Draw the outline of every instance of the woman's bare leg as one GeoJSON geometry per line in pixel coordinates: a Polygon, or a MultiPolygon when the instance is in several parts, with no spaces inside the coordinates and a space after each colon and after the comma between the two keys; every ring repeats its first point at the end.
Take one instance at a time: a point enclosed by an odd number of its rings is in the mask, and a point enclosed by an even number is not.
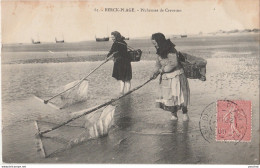
{"type": "Polygon", "coordinates": [[[120,80],[119,83],[120,81],[120,94],[124,94],[124,92],[125,82],[124,82],[120,80]]]}
{"type": "Polygon", "coordinates": [[[174,120],[172,121],[177,120],[178,120],[178,118],[177,114],[178,110],[177,106],[173,106],[175,107],[172,107],[170,111],[171,111],[172,115],[171,120],[174,120]]]}
{"type": "Polygon", "coordinates": [[[129,92],[131,88],[131,81],[125,81],[125,93],[129,92]]]}
{"type": "Polygon", "coordinates": [[[183,121],[188,121],[189,119],[189,117],[187,113],[188,113],[188,111],[187,106],[183,106],[182,108],[183,114],[183,121]]]}

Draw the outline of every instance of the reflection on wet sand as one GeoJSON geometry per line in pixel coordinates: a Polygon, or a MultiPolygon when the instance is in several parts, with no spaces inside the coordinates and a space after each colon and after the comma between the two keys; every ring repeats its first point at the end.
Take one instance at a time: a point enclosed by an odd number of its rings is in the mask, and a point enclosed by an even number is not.
{"type": "Polygon", "coordinates": [[[133,99],[132,101],[132,95],[128,95],[120,100],[116,103],[115,121],[115,125],[119,126],[120,129],[125,130],[129,129],[130,126],[134,124],[132,120],[132,116],[134,108],[132,106],[133,99]]]}
{"type": "MultiPolygon", "coordinates": [[[[114,137],[112,138],[116,141],[117,138],[116,149],[115,147],[117,155],[113,158],[116,159],[112,162],[121,163],[185,163],[189,162],[190,157],[191,153],[188,132],[189,134],[189,122],[180,122],[172,121],[168,120],[167,123],[159,123],[156,118],[153,118],[154,122],[152,122],[139,118],[135,118],[137,113],[142,113],[142,109],[137,109],[135,102],[133,102],[133,98],[136,98],[137,95],[132,95],[127,97],[126,97],[118,102],[115,120],[115,124],[119,127],[118,128],[117,132],[111,131],[109,137],[114,137]]],[[[155,113],[159,113],[156,111],[150,111],[150,116],[155,116],[154,112],[155,113]]],[[[169,115],[165,112],[162,116],[162,119],[169,115]]]]}
{"type": "Polygon", "coordinates": [[[172,121],[169,128],[173,134],[170,136],[165,136],[160,138],[160,141],[158,141],[158,145],[162,145],[162,149],[159,153],[160,158],[155,162],[158,163],[190,163],[189,158],[190,160],[191,153],[189,135],[188,137],[189,122],[185,122],[181,123],[174,121],[172,121]]]}

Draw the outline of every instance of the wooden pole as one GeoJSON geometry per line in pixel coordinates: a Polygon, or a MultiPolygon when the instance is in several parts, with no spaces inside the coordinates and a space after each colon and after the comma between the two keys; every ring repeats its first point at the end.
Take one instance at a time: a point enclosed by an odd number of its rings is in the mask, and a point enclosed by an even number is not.
{"type": "Polygon", "coordinates": [[[56,97],[68,91],[69,90],[70,90],[77,86],[81,83],[89,76],[94,72],[100,67],[104,64],[110,60],[108,59],[110,59],[114,56],[112,55],[109,57],[94,69],[86,76],[79,81],[79,82],[67,89],[58,94],[57,94],[46,100],[44,100],[45,105],[46,104],[51,100],[56,97]]]}
{"type": "Polygon", "coordinates": [[[100,105],[90,110],[88,110],[84,112],[84,110],[82,110],[83,114],[79,115],[56,126],[47,130],[40,132],[39,133],[40,136],[47,133],[57,129],[77,119],[88,114],[97,110],[114,102],[126,96],[139,89],[148,83],[155,78],[151,77],[150,79],[137,87],[131,90],[125,94],[118,97],[100,105]]]}
{"type": "MultiPolygon", "coordinates": [[[[41,138],[41,136],[40,136],[38,137],[37,137],[40,147],[43,157],[46,158],[46,154],[45,151],[41,138]]],[[[37,122],[36,120],[35,123],[34,123],[38,134],[40,132],[37,122]]]]}
{"type": "MultiPolygon", "coordinates": [[[[57,106],[50,102],[49,102],[46,104],[53,108],[58,110],[62,109],[61,108],[57,106]]],[[[33,96],[33,97],[43,103],[45,103],[43,102],[45,101],[40,98],[36,96],[33,96]]]]}

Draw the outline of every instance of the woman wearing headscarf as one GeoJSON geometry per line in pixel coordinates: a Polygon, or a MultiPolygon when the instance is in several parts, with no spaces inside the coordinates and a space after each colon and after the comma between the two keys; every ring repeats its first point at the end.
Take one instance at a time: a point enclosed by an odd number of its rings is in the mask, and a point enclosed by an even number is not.
{"type": "Polygon", "coordinates": [[[170,40],[165,38],[164,34],[160,33],[156,33],[152,35],[151,40],[156,49],[156,55],[157,53],[156,62],[156,68],[153,77],[156,78],[160,73],[163,84],[159,99],[157,99],[157,103],[159,103],[160,108],[171,112],[172,114],[171,120],[178,120],[177,111],[182,108],[183,113],[183,121],[189,120],[188,113],[187,105],[189,104],[190,95],[190,91],[188,81],[185,75],[182,67],[178,59],[177,54],[178,54],[174,44],[170,40]]]}
{"type": "Polygon", "coordinates": [[[131,86],[132,72],[131,64],[131,60],[127,53],[127,44],[124,40],[124,37],[117,31],[115,31],[111,33],[113,44],[107,56],[108,57],[112,54],[114,54],[114,64],[112,76],[113,77],[120,82],[120,94],[122,94],[126,93],[130,90],[131,86]]]}

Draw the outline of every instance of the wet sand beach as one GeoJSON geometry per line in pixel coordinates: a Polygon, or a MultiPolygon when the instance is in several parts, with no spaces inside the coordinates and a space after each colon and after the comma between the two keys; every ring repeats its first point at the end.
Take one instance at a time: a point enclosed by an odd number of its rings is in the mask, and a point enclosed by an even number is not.
{"type": "MultiPolygon", "coordinates": [[[[246,34],[248,35],[213,37],[198,37],[183,39],[172,39],[178,50],[202,57],[207,60],[207,78],[205,82],[189,79],[191,94],[191,103],[188,109],[190,121],[183,123],[181,111],[178,112],[179,121],[170,121],[171,114],[155,107],[155,100],[158,87],[158,79],[152,81],[140,89],[114,103],[117,107],[115,113],[114,124],[107,136],[92,140],[86,141],[64,151],[55,153],[56,150],[66,147],[67,144],[60,141],[73,139],[83,132],[84,117],[46,135],[57,138],[44,138],[43,142],[47,153],[52,155],[47,158],[42,158],[36,147],[34,120],[39,120],[40,129],[47,129],[70,118],[70,113],[98,105],[118,96],[119,90],[117,81],[111,77],[113,62],[109,61],[88,78],[89,84],[87,101],[62,110],[55,110],[35,100],[32,95],[38,95],[42,97],[50,97],[54,89],[81,78],[102,62],[112,43],[102,43],[89,42],[70,44],[60,44],[64,47],[54,47],[50,44],[35,45],[21,46],[14,45],[4,46],[2,56],[2,134],[3,162],[8,163],[122,163],[173,164],[259,164],[259,34],[246,34]],[[250,100],[252,104],[252,123],[251,142],[216,142],[213,137],[209,144],[203,137],[199,124],[203,110],[211,103],[223,99],[232,100],[250,100]]],[[[142,40],[128,40],[129,45],[142,49],[144,53],[141,62],[132,63],[133,74],[132,89],[140,85],[150,78],[153,70],[155,49],[147,38],[142,40]]],[[[212,110],[212,116],[217,112],[212,110]]]]}

